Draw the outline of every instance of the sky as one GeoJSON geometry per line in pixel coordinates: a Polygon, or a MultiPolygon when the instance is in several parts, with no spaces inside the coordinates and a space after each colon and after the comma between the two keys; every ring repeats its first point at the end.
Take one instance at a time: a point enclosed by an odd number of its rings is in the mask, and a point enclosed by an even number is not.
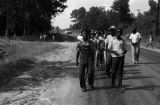
{"type": "MultiPolygon", "coordinates": [[[[54,26],[58,26],[62,29],[68,28],[70,25],[71,24],[72,24],[70,16],[71,12],[75,9],[79,9],[81,7],[85,7],[87,11],[88,10],[89,10],[90,7],[95,6],[104,6],[106,10],[110,9],[110,7],[113,3],[114,0],[68,0],[66,4],[68,6],[64,11],[64,12],[59,14],[55,19],[52,19],[52,25],[54,26]]],[[[130,0],[130,2],[129,3],[131,12],[135,14],[135,15],[137,14],[137,10],[140,10],[142,12],[147,11],[149,8],[148,4],[148,0],[130,0]]]]}

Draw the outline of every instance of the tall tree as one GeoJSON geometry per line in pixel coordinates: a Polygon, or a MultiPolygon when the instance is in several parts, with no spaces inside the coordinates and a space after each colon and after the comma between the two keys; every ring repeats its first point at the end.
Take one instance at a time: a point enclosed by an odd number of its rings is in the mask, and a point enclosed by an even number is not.
{"type": "Polygon", "coordinates": [[[75,24],[79,21],[78,18],[78,10],[76,9],[74,10],[73,10],[71,14],[71,18],[74,19],[71,21],[75,23],[75,24]]]}
{"type": "Polygon", "coordinates": [[[78,29],[82,28],[97,29],[97,30],[101,29],[103,30],[108,28],[108,21],[106,12],[104,7],[91,7],[88,12],[87,10],[86,12],[85,8],[81,7],[83,8],[73,10],[71,14],[71,17],[74,18],[73,22],[77,22],[71,26],[73,27],[71,28],[80,28],[78,29]],[[82,27],[79,27],[80,26],[82,27]]]}
{"type": "MultiPolygon", "coordinates": [[[[24,35],[26,34],[26,30],[31,33],[37,32],[41,32],[48,31],[51,29],[51,21],[50,21],[52,17],[55,17],[58,13],[63,12],[63,10],[67,7],[64,3],[68,0],[14,0],[14,3],[13,0],[9,0],[8,5],[11,7],[5,11],[4,9],[3,12],[2,10],[3,14],[8,14],[6,15],[6,19],[9,25],[10,24],[16,24],[12,26],[16,27],[14,29],[18,30],[18,32],[24,35]],[[8,17],[9,17],[13,20],[16,20],[14,21],[9,21],[8,17]],[[8,11],[12,11],[12,15],[6,13],[10,13],[8,11]]],[[[3,0],[1,2],[0,0],[0,4],[7,1],[3,0]]],[[[1,12],[1,9],[0,10],[1,12]]],[[[7,28],[8,30],[8,27],[7,28]]],[[[7,34],[7,31],[6,32],[7,34]]]]}
{"type": "Polygon", "coordinates": [[[83,7],[81,7],[81,8],[73,10],[71,14],[71,18],[73,19],[72,22],[74,22],[76,24],[77,28],[82,28],[84,18],[86,13],[86,9],[83,7]]]}
{"type": "Polygon", "coordinates": [[[79,16],[78,17],[81,29],[82,29],[84,18],[86,13],[86,9],[84,7],[80,7],[82,8],[79,8],[78,12],[79,16]]]}
{"type": "Polygon", "coordinates": [[[157,9],[157,2],[153,0],[149,0],[148,3],[148,4],[150,8],[148,12],[149,13],[152,15],[156,15],[156,12],[155,12],[157,9]]]}
{"type": "Polygon", "coordinates": [[[113,3],[113,5],[111,7],[113,11],[117,14],[120,20],[120,23],[125,24],[131,24],[133,22],[133,18],[130,12],[129,4],[129,0],[115,0],[113,3]]]}

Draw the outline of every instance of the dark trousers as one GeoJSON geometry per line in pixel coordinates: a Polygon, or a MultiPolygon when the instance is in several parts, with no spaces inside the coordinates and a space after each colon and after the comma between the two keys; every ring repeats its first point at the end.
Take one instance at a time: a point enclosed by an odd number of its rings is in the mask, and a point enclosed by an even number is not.
{"type": "Polygon", "coordinates": [[[103,51],[104,50],[96,50],[95,59],[95,65],[96,67],[101,66],[102,66],[104,58],[103,51]]]}
{"type": "Polygon", "coordinates": [[[117,77],[118,83],[119,88],[121,85],[122,87],[123,70],[124,66],[124,57],[112,57],[112,86],[115,86],[115,81],[117,77]]]}
{"type": "Polygon", "coordinates": [[[92,65],[88,63],[80,63],[79,68],[79,73],[80,87],[82,88],[86,88],[86,84],[85,81],[87,78],[89,85],[93,85],[94,83],[94,69],[93,65],[92,65]]]}
{"type": "Polygon", "coordinates": [[[107,53],[106,57],[107,55],[106,60],[106,74],[110,77],[111,68],[112,62],[112,57],[110,52],[107,52],[107,53]]]}
{"type": "Polygon", "coordinates": [[[95,57],[95,67],[98,67],[100,62],[100,51],[98,50],[96,50],[95,57]]]}

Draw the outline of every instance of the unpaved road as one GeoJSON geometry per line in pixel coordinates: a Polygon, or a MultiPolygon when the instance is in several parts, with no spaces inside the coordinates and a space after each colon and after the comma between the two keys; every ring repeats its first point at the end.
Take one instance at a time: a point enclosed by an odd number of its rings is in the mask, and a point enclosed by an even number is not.
{"type": "MultiPolygon", "coordinates": [[[[78,69],[75,65],[75,51],[76,43],[70,43],[66,42],[60,44],[64,46],[64,49],[60,49],[55,52],[49,52],[39,56],[36,56],[37,62],[60,62],[55,65],[60,72],[56,78],[47,80],[40,85],[42,86],[37,86],[26,90],[2,91],[0,93],[1,105],[160,105],[160,61],[159,56],[160,58],[160,53],[153,52],[143,49],[141,51],[140,64],[134,65],[132,64],[130,51],[127,53],[125,63],[125,69],[123,81],[123,87],[125,88],[123,92],[118,90],[119,89],[114,89],[110,87],[110,81],[105,75],[104,71],[96,71],[95,78],[95,90],[87,90],[87,92],[82,92],[79,86],[78,73],[78,69]]],[[[49,63],[44,66],[47,66],[46,70],[53,65],[49,63]]]]}

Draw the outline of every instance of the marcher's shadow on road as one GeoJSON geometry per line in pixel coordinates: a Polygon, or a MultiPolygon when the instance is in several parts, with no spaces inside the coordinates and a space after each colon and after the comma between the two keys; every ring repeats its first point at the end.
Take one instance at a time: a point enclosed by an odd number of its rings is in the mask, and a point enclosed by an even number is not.
{"type": "Polygon", "coordinates": [[[142,73],[140,71],[140,70],[124,70],[123,75],[132,74],[133,75],[142,73]]]}
{"type": "Polygon", "coordinates": [[[142,65],[134,64],[128,64],[123,66],[125,67],[123,68],[130,68],[140,66],[142,65]]]}
{"type": "Polygon", "coordinates": [[[152,64],[160,64],[159,62],[143,62],[141,63],[142,62],[138,63],[139,65],[142,64],[147,64],[145,65],[152,64]]]}
{"type": "Polygon", "coordinates": [[[95,80],[99,80],[110,79],[108,77],[104,76],[102,77],[96,77],[95,80]]]}
{"type": "Polygon", "coordinates": [[[125,91],[136,90],[153,90],[157,88],[160,88],[160,85],[148,85],[144,86],[139,86],[128,88],[129,87],[125,88],[125,91]]]}
{"type": "Polygon", "coordinates": [[[139,80],[140,79],[153,78],[155,77],[149,76],[127,76],[122,79],[124,80],[137,79],[139,80]]]}
{"type": "MultiPolygon", "coordinates": [[[[90,89],[86,90],[89,91],[99,91],[106,90],[117,89],[119,88],[114,88],[111,86],[98,86],[100,87],[97,86],[96,85],[94,90],[90,89]]],[[[127,88],[131,85],[122,85],[123,88],[127,88]]]]}
{"type": "Polygon", "coordinates": [[[106,73],[104,73],[104,72],[100,74],[95,72],[95,76],[96,75],[94,80],[100,80],[109,79],[106,73]]]}

